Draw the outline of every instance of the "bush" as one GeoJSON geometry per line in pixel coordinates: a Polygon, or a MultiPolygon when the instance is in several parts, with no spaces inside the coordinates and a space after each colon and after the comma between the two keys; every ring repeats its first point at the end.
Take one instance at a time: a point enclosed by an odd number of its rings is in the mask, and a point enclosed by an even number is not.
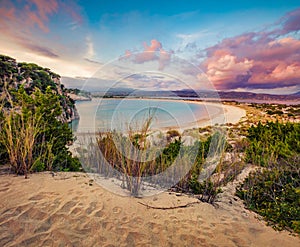
{"type": "Polygon", "coordinates": [[[209,179],[202,182],[199,182],[198,180],[198,176],[193,176],[189,181],[189,186],[191,190],[192,190],[194,194],[199,194],[201,195],[199,199],[204,202],[212,203],[214,202],[217,195],[217,194],[221,192],[220,185],[219,183],[213,182],[209,179]]]}
{"type": "Polygon", "coordinates": [[[10,109],[1,108],[0,135],[0,147],[4,147],[5,153],[9,158],[9,162],[16,174],[24,174],[26,179],[28,173],[32,171],[52,170],[53,165],[58,170],[79,170],[79,165],[78,161],[72,157],[66,146],[68,143],[73,141],[73,136],[71,131],[67,124],[62,123],[58,119],[62,112],[60,102],[58,96],[48,87],[45,93],[36,88],[32,95],[29,95],[21,85],[19,90],[12,93],[10,104],[10,109]]]}
{"type": "MultiPolygon", "coordinates": [[[[227,145],[224,137],[218,132],[208,138],[204,142],[196,141],[193,146],[186,146],[182,145],[181,138],[175,139],[169,143],[161,150],[155,146],[146,147],[141,140],[145,140],[146,132],[139,133],[135,133],[129,136],[114,132],[99,132],[97,139],[97,147],[100,152],[100,159],[84,162],[87,166],[85,169],[98,172],[105,176],[118,176],[123,182],[122,187],[126,188],[132,195],[137,196],[141,188],[142,182],[157,184],[158,183],[161,187],[173,185],[175,189],[196,194],[201,194],[200,199],[207,202],[212,203],[219,192],[220,182],[208,180],[202,182],[198,180],[200,173],[204,170],[203,166],[204,162],[208,155],[215,157],[221,154],[221,153],[227,145]],[[159,174],[167,170],[168,168],[172,169],[169,176],[158,181],[155,175],[159,174]],[[120,173],[115,173],[111,169],[107,169],[106,164],[120,173]],[[188,174],[182,178],[177,176],[179,174],[183,175],[188,174]],[[177,184],[176,185],[177,179],[182,179],[177,184]]],[[[166,134],[168,136],[170,132],[166,134]]]]}
{"type": "Polygon", "coordinates": [[[292,160],[282,161],[268,169],[263,169],[249,175],[249,176],[245,181],[237,190],[237,195],[244,200],[247,207],[261,215],[271,224],[277,229],[281,230],[284,229],[293,229],[295,232],[300,234],[300,176],[300,156],[298,156],[292,160]]]}
{"type": "Polygon", "coordinates": [[[180,137],[180,133],[176,130],[168,130],[167,133],[167,141],[171,141],[172,139],[176,137],[180,137]]]}
{"type": "Polygon", "coordinates": [[[257,127],[253,126],[249,128],[247,137],[249,142],[249,144],[246,150],[246,161],[253,164],[267,167],[273,163],[277,162],[278,159],[286,159],[300,152],[300,123],[290,123],[282,124],[278,122],[274,123],[272,122],[268,122],[264,125],[259,123],[257,127]]]}
{"type": "Polygon", "coordinates": [[[295,232],[300,233],[300,148],[300,123],[291,123],[281,124],[277,122],[273,123],[268,122],[265,126],[259,123],[257,127],[252,126],[248,131],[248,140],[249,144],[246,149],[246,160],[253,164],[261,166],[259,170],[251,174],[237,190],[237,195],[244,200],[247,207],[261,215],[277,229],[293,229],[295,232]]]}

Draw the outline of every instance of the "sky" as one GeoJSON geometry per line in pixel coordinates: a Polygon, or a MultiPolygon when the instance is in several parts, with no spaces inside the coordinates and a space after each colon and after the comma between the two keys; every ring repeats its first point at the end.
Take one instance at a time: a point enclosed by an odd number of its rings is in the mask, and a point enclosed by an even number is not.
{"type": "Polygon", "coordinates": [[[62,76],[62,81],[69,87],[80,87],[93,90],[115,87],[130,87],[149,90],[212,89],[227,91],[247,91],[259,93],[289,94],[300,91],[300,4],[298,0],[256,1],[203,1],[199,0],[147,1],[101,1],[39,0],[15,1],[0,0],[0,53],[13,57],[19,61],[32,62],[48,68],[62,76]]]}

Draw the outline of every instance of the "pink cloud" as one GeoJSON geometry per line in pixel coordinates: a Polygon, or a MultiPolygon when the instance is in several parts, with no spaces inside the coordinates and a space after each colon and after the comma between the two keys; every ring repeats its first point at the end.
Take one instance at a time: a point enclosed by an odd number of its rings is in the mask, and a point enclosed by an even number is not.
{"type": "Polygon", "coordinates": [[[127,58],[131,56],[132,54],[132,52],[128,50],[126,50],[125,53],[125,57],[127,57],[127,58]]]}
{"type": "Polygon", "coordinates": [[[42,20],[48,20],[48,15],[53,13],[56,12],[57,12],[58,6],[58,2],[55,0],[49,0],[45,1],[37,0],[31,0],[32,3],[36,5],[38,12],[42,20]]]}
{"type": "Polygon", "coordinates": [[[49,17],[58,11],[58,2],[55,0],[31,0],[22,5],[15,5],[9,1],[4,1],[0,9],[1,17],[1,29],[3,30],[8,28],[13,30],[10,31],[17,32],[15,31],[25,29],[32,28],[36,26],[44,32],[48,32],[49,30],[47,26],[49,19],[49,17]]]}
{"type": "Polygon", "coordinates": [[[64,12],[66,12],[78,25],[82,24],[83,20],[83,18],[80,13],[81,13],[81,8],[73,2],[60,2],[60,5],[64,12]]]}
{"type": "Polygon", "coordinates": [[[215,55],[210,58],[206,60],[205,64],[206,70],[206,75],[210,81],[212,81],[217,89],[222,89],[226,88],[224,86],[233,82],[241,80],[241,78],[246,78],[250,72],[249,72],[253,65],[253,60],[244,59],[239,61],[237,57],[224,51],[216,51],[215,55]]]}
{"type": "Polygon", "coordinates": [[[158,52],[162,49],[162,45],[159,41],[155,40],[151,40],[151,44],[149,47],[145,41],[144,44],[144,51],[140,53],[136,54],[135,59],[136,62],[139,63],[143,63],[149,61],[155,60],[159,57],[158,56],[156,52],[158,52]]]}
{"type": "Polygon", "coordinates": [[[162,44],[159,41],[155,40],[151,40],[151,44],[149,47],[146,42],[144,42],[144,46],[145,50],[143,51],[154,52],[160,50],[162,48],[162,44]]]}
{"type": "Polygon", "coordinates": [[[28,27],[34,27],[36,25],[42,30],[45,32],[49,32],[49,30],[45,22],[48,19],[44,20],[35,12],[31,11],[29,5],[25,6],[26,17],[27,17],[25,22],[28,27]]]}
{"type": "Polygon", "coordinates": [[[297,9],[286,14],[281,20],[282,23],[283,21],[283,28],[281,32],[283,34],[293,31],[298,31],[300,28],[300,8],[297,9]]]}
{"type": "Polygon", "coordinates": [[[58,2],[55,0],[42,1],[40,0],[31,0],[32,4],[28,5],[26,5],[26,9],[25,10],[27,11],[26,15],[30,18],[27,20],[30,20],[28,24],[31,25],[36,22],[40,29],[44,31],[44,32],[48,32],[49,30],[46,25],[49,19],[49,16],[57,12],[58,6],[58,2]],[[37,9],[37,11],[31,10],[34,4],[37,9]]]}
{"type": "Polygon", "coordinates": [[[49,22],[54,15],[67,13],[78,22],[82,20],[80,16],[76,11],[75,4],[69,4],[56,0],[35,0],[19,2],[15,3],[11,1],[5,0],[1,2],[0,11],[0,31],[3,36],[3,40],[9,43],[15,44],[16,47],[22,47],[25,51],[29,51],[47,57],[57,57],[58,55],[54,52],[40,44],[36,44],[39,39],[38,34],[41,30],[43,34],[49,32],[49,22]]]}
{"type": "Polygon", "coordinates": [[[161,48],[160,50],[159,63],[159,70],[162,70],[169,62],[171,58],[171,56],[173,52],[168,52],[161,48]]]}
{"type": "Polygon", "coordinates": [[[208,77],[218,89],[232,89],[244,87],[253,88],[277,88],[289,86],[295,86],[299,85],[300,77],[300,40],[296,38],[295,32],[300,30],[300,8],[294,11],[289,13],[281,19],[280,28],[267,32],[255,32],[247,33],[234,37],[225,39],[216,45],[208,48],[205,50],[207,57],[201,64],[200,67],[206,73],[208,77]],[[284,36],[280,35],[284,32],[284,36]]]}
{"type": "Polygon", "coordinates": [[[277,83],[281,86],[290,86],[296,84],[294,83],[299,84],[300,76],[300,63],[297,63],[289,64],[283,61],[276,64],[264,64],[257,62],[256,69],[256,73],[253,73],[250,79],[249,78],[249,83],[253,84],[254,85],[259,85],[263,83],[277,83]]]}
{"type": "Polygon", "coordinates": [[[0,24],[1,26],[4,25],[4,20],[6,19],[8,21],[12,21],[16,18],[15,13],[15,8],[11,6],[7,7],[0,8],[0,16],[1,14],[0,24]]]}
{"type": "Polygon", "coordinates": [[[131,51],[127,50],[125,52],[125,56],[122,58],[131,58],[134,63],[143,63],[151,61],[158,61],[159,63],[159,68],[157,69],[161,70],[167,65],[171,58],[171,56],[173,52],[169,52],[163,49],[162,45],[160,41],[153,39],[155,40],[151,40],[151,44],[149,46],[145,41],[144,44],[144,49],[142,52],[138,53],[132,53],[131,51]]]}

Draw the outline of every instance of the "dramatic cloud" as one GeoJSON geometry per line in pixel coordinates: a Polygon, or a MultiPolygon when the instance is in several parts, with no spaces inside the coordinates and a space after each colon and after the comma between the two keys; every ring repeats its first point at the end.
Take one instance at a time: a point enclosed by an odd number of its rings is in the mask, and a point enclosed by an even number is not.
{"type": "Polygon", "coordinates": [[[286,14],[281,20],[283,22],[283,26],[282,33],[288,33],[293,31],[297,31],[300,30],[300,8],[297,9],[286,14]]]}
{"type": "Polygon", "coordinates": [[[152,61],[158,61],[159,65],[158,69],[161,70],[167,65],[171,58],[171,54],[174,52],[169,52],[163,49],[162,46],[161,42],[157,40],[151,40],[151,44],[149,45],[148,46],[146,42],[144,42],[144,49],[142,52],[136,53],[132,53],[131,51],[127,50],[125,52],[124,59],[129,58],[131,58],[134,63],[138,63],[139,64],[152,61]]]}
{"type": "Polygon", "coordinates": [[[28,17],[27,21],[27,25],[32,26],[36,23],[42,31],[48,32],[49,30],[45,23],[47,23],[49,19],[49,15],[53,14],[53,13],[57,12],[58,6],[58,4],[56,0],[49,0],[45,1],[35,0],[31,0],[31,4],[30,2],[26,5],[25,6],[25,12],[24,12],[27,16],[28,17]],[[32,9],[36,7],[36,11],[32,9]]]}
{"type": "MultiPolygon", "coordinates": [[[[47,24],[49,20],[49,16],[57,12],[58,8],[58,2],[55,0],[31,0],[26,2],[22,4],[23,8],[18,8],[10,1],[3,1],[2,6],[0,9],[1,17],[1,25],[0,27],[3,32],[5,28],[9,28],[5,31],[8,31],[12,28],[26,28],[32,28],[37,26],[40,29],[45,32],[49,31],[47,24]],[[21,25],[18,27],[17,26],[17,25],[21,25]]],[[[14,29],[10,31],[15,31],[14,29]]]]}
{"type": "Polygon", "coordinates": [[[162,49],[162,45],[159,41],[155,40],[151,40],[151,44],[149,47],[145,41],[144,46],[144,50],[142,53],[138,53],[135,57],[135,61],[138,63],[143,63],[149,61],[156,60],[158,57],[156,52],[160,51],[162,49]]]}
{"type": "Polygon", "coordinates": [[[69,76],[91,76],[100,65],[90,61],[93,59],[94,51],[93,43],[91,38],[84,39],[89,35],[75,30],[82,24],[81,9],[73,2],[68,0],[64,1],[58,0],[27,0],[23,1],[15,0],[1,0],[0,9],[0,30],[1,34],[0,43],[0,53],[15,57],[18,61],[31,62],[36,63],[44,67],[48,67],[60,75],[69,76]]]}
{"type": "Polygon", "coordinates": [[[250,88],[249,89],[290,87],[299,85],[300,77],[300,41],[297,37],[297,33],[300,29],[300,8],[282,17],[277,24],[277,28],[270,31],[266,31],[246,33],[235,37],[225,39],[217,45],[205,49],[206,54],[206,58],[200,66],[218,89],[250,88]]]}
{"type": "Polygon", "coordinates": [[[51,18],[59,13],[65,15],[67,12],[73,21],[72,27],[75,22],[79,24],[82,20],[79,14],[70,7],[74,5],[67,5],[67,3],[55,0],[35,0],[18,2],[5,0],[1,2],[0,11],[0,31],[2,35],[1,43],[13,43],[23,48],[28,51],[35,52],[41,55],[52,58],[59,56],[49,49],[41,45],[44,35],[50,32],[49,26],[50,18],[51,18]]]}
{"type": "Polygon", "coordinates": [[[249,75],[249,70],[253,65],[253,60],[244,59],[240,61],[234,56],[230,54],[226,54],[225,52],[219,52],[217,51],[215,55],[206,61],[206,74],[209,79],[214,82],[215,87],[220,88],[218,89],[223,89],[223,85],[226,84],[226,85],[230,84],[234,81],[238,83],[245,81],[249,78],[250,74],[249,75]]]}

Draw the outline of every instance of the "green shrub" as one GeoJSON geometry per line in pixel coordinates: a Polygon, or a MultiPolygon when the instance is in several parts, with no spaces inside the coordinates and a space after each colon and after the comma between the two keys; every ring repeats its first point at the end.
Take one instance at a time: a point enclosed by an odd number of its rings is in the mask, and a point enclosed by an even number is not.
{"type": "Polygon", "coordinates": [[[189,186],[190,188],[193,192],[195,194],[201,195],[199,198],[200,200],[205,202],[212,203],[214,202],[217,195],[217,194],[221,192],[220,185],[221,184],[219,184],[210,180],[209,179],[202,182],[198,181],[198,176],[194,176],[187,182],[189,182],[189,186]]]}
{"type": "Polygon", "coordinates": [[[91,165],[84,168],[90,170],[94,170],[101,173],[106,176],[108,174],[113,176],[111,169],[109,172],[103,165],[105,162],[122,174],[122,179],[124,182],[123,187],[129,190],[132,195],[138,195],[143,178],[146,178],[148,183],[156,183],[157,181],[152,181],[150,177],[156,178],[154,176],[163,172],[174,164],[179,164],[172,175],[159,183],[162,187],[166,184],[174,183],[174,187],[182,191],[189,192],[196,194],[201,194],[200,199],[207,202],[212,203],[219,192],[219,181],[215,182],[209,180],[199,183],[198,178],[203,169],[203,164],[208,155],[220,155],[226,146],[226,141],[218,132],[208,138],[205,142],[196,141],[193,146],[186,146],[182,145],[180,137],[174,140],[161,150],[154,146],[147,147],[147,150],[143,149],[144,145],[140,145],[141,141],[146,134],[135,133],[129,136],[114,132],[98,132],[97,145],[105,161],[95,162],[94,160],[91,165]],[[189,171],[176,185],[177,175],[182,171],[189,171]]]}
{"type": "Polygon", "coordinates": [[[299,224],[300,226],[300,132],[300,123],[290,123],[282,124],[277,122],[273,123],[269,122],[264,125],[260,123],[256,127],[252,126],[248,131],[248,144],[246,150],[246,161],[262,167],[261,169],[251,174],[237,190],[237,195],[244,200],[247,207],[261,215],[277,229],[293,229],[295,232],[300,233],[299,224]]]}
{"type": "Polygon", "coordinates": [[[32,171],[52,170],[53,167],[58,170],[68,169],[74,171],[79,170],[80,165],[78,161],[72,157],[66,146],[68,143],[73,141],[73,136],[71,130],[68,125],[59,121],[58,118],[62,111],[59,99],[56,93],[52,92],[50,87],[47,88],[45,94],[36,88],[34,92],[29,95],[21,85],[18,91],[11,91],[13,100],[10,101],[11,108],[8,110],[4,108],[1,109],[0,128],[0,147],[4,148],[5,153],[2,155],[7,155],[12,169],[18,174],[24,174],[27,178],[27,174],[32,171]]]}
{"type": "Polygon", "coordinates": [[[300,152],[300,123],[290,123],[282,124],[278,122],[274,123],[272,122],[268,122],[264,125],[259,123],[257,127],[253,126],[249,128],[247,137],[249,144],[246,150],[246,161],[253,164],[267,167],[279,159],[286,159],[300,152]]]}
{"type": "Polygon", "coordinates": [[[176,137],[180,137],[180,133],[176,130],[168,130],[167,133],[167,141],[171,141],[172,139],[176,137]]]}
{"type": "Polygon", "coordinates": [[[40,172],[45,170],[46,168],[45,164],[41,161],[40,160],[36,160],[36,162],[34,162],[31,168],[32,171],[36,172],[40,172]]]}
{"type": "Polygon", "coordinates": [[[293,229],[295,232],[300,234],[300,187],[300,155],[294,160],[290,160],[286,162],[281,161],[272,168],[260,170],[250,174],[243,184],[237,190],[237,195],[244,200],[247,207],[261,215],[271,224],[277,229],[281,230],[284,229],[293,229]]]}

